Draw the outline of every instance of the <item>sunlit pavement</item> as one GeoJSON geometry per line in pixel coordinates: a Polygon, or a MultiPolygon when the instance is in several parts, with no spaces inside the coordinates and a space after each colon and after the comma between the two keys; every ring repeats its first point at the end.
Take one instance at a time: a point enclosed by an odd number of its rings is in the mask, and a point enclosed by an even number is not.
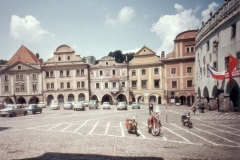
{"type": "Polygon", "coordinates": [[[127,110],[116,111],[116,106],[111,106],[111,109],[105,109],[89,110],[88,108],[84,111],[62,110],[51,110],[48,108],[44,108],[42,113],[32,115],[12,117],[0,117],[1,124],[0,125],[0,154],[3,159],[23,159],[21,158],[56,159],[125,159],[129,157],[140,159],[152,159],[156,158],[171,159],[229,159],[239,159],[240,155],[239,151],[240,147],[240,114],[235,112],[223,113],[215,111],[207,111],[203,113],[196,112],[196,114],[191,113],[191,117],[193,124],[193,129],[182,125],[180,116],[186,112],[191,112],[190,107],[184,106],[169,106],[166,111],[166,106],[160,105],[161,114],[160,117],[163,127],[161,129],[161,135],[156,137],[148,133],[146,120],[150,117],[147,105],[137,109],[132,109],[130,105],[127,110]],[[141,133],[138,137],[134,134],[129,134],[126,129],[125,124],[125,119],[137,116],[138,124],[138,133],[141,133]]]}

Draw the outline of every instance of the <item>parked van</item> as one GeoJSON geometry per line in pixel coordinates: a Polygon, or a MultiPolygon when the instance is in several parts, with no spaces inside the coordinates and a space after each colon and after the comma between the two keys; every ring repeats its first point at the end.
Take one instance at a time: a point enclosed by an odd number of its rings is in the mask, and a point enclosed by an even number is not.
{"type": "Polygon", "coordinates": [[[98,101],[96,100],[90,100],[88,105],[89,109],[98,109],[98,101]]]}

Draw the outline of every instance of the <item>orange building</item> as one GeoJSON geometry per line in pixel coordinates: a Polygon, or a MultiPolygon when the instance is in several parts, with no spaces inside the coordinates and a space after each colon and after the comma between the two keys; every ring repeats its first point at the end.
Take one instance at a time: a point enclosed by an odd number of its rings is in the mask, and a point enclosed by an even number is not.
{"type": "Polygon", "coordinates": [[[165,65],[165,87],[166,95],[168,95],[170,102],[179,105],[187,105],[191,106],[194,101],[194,97],[195,93],[194,89],[195,81],[194,77],[195,53],[195,40],[196,34],[198,30],[189,30],[178,34],[175,39],[174,42],[174,50],[170,53],[166,55],[166,58],[163,58],[164,56],[164,52],[161,53],[162,61],[165,65]]]}

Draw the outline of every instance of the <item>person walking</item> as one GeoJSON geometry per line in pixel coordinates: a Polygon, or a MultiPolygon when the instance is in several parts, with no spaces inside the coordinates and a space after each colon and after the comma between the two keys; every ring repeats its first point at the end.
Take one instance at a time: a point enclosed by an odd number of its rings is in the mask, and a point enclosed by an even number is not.
{"type": "Polygon", "coordinates": [[[149,112],[150,116],[152,112],[153,114],[153,105],[151,101],[149,104],[149,112]]]}
{"type": "Polygon", "coordinates": [[[204,106],[204,103],[202,101],[201,104],[202,113],[204,113],[204,108],[205,110],[204,106]]]}
{"type": "Polygon", "coordinates": [[[196,106],[193,104],[191,108],[191,109],[195,116],[196,109],[196,106]]]}

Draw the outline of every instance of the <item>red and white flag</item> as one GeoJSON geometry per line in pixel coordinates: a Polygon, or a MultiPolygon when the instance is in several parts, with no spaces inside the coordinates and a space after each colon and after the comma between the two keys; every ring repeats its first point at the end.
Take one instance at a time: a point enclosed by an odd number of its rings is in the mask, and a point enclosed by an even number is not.
{"type": "Polygon", "coordinates": [[[208,69],[210,70],[211,76],[215,79],[220,80],[224,80],[225,78],[225,71],[221,72],[214,71],[216,70],[214,69],[210,66],[208,64],[208,69]]]}
{"type": "Polygon", "coordinates": [[[235,58],[230,54],[229,55],[229,69],[228,67],[229,75],[229,83],[231,83],[232,79],[232,73],[235,67],[239,64],[239,60],[235,58]]]}

